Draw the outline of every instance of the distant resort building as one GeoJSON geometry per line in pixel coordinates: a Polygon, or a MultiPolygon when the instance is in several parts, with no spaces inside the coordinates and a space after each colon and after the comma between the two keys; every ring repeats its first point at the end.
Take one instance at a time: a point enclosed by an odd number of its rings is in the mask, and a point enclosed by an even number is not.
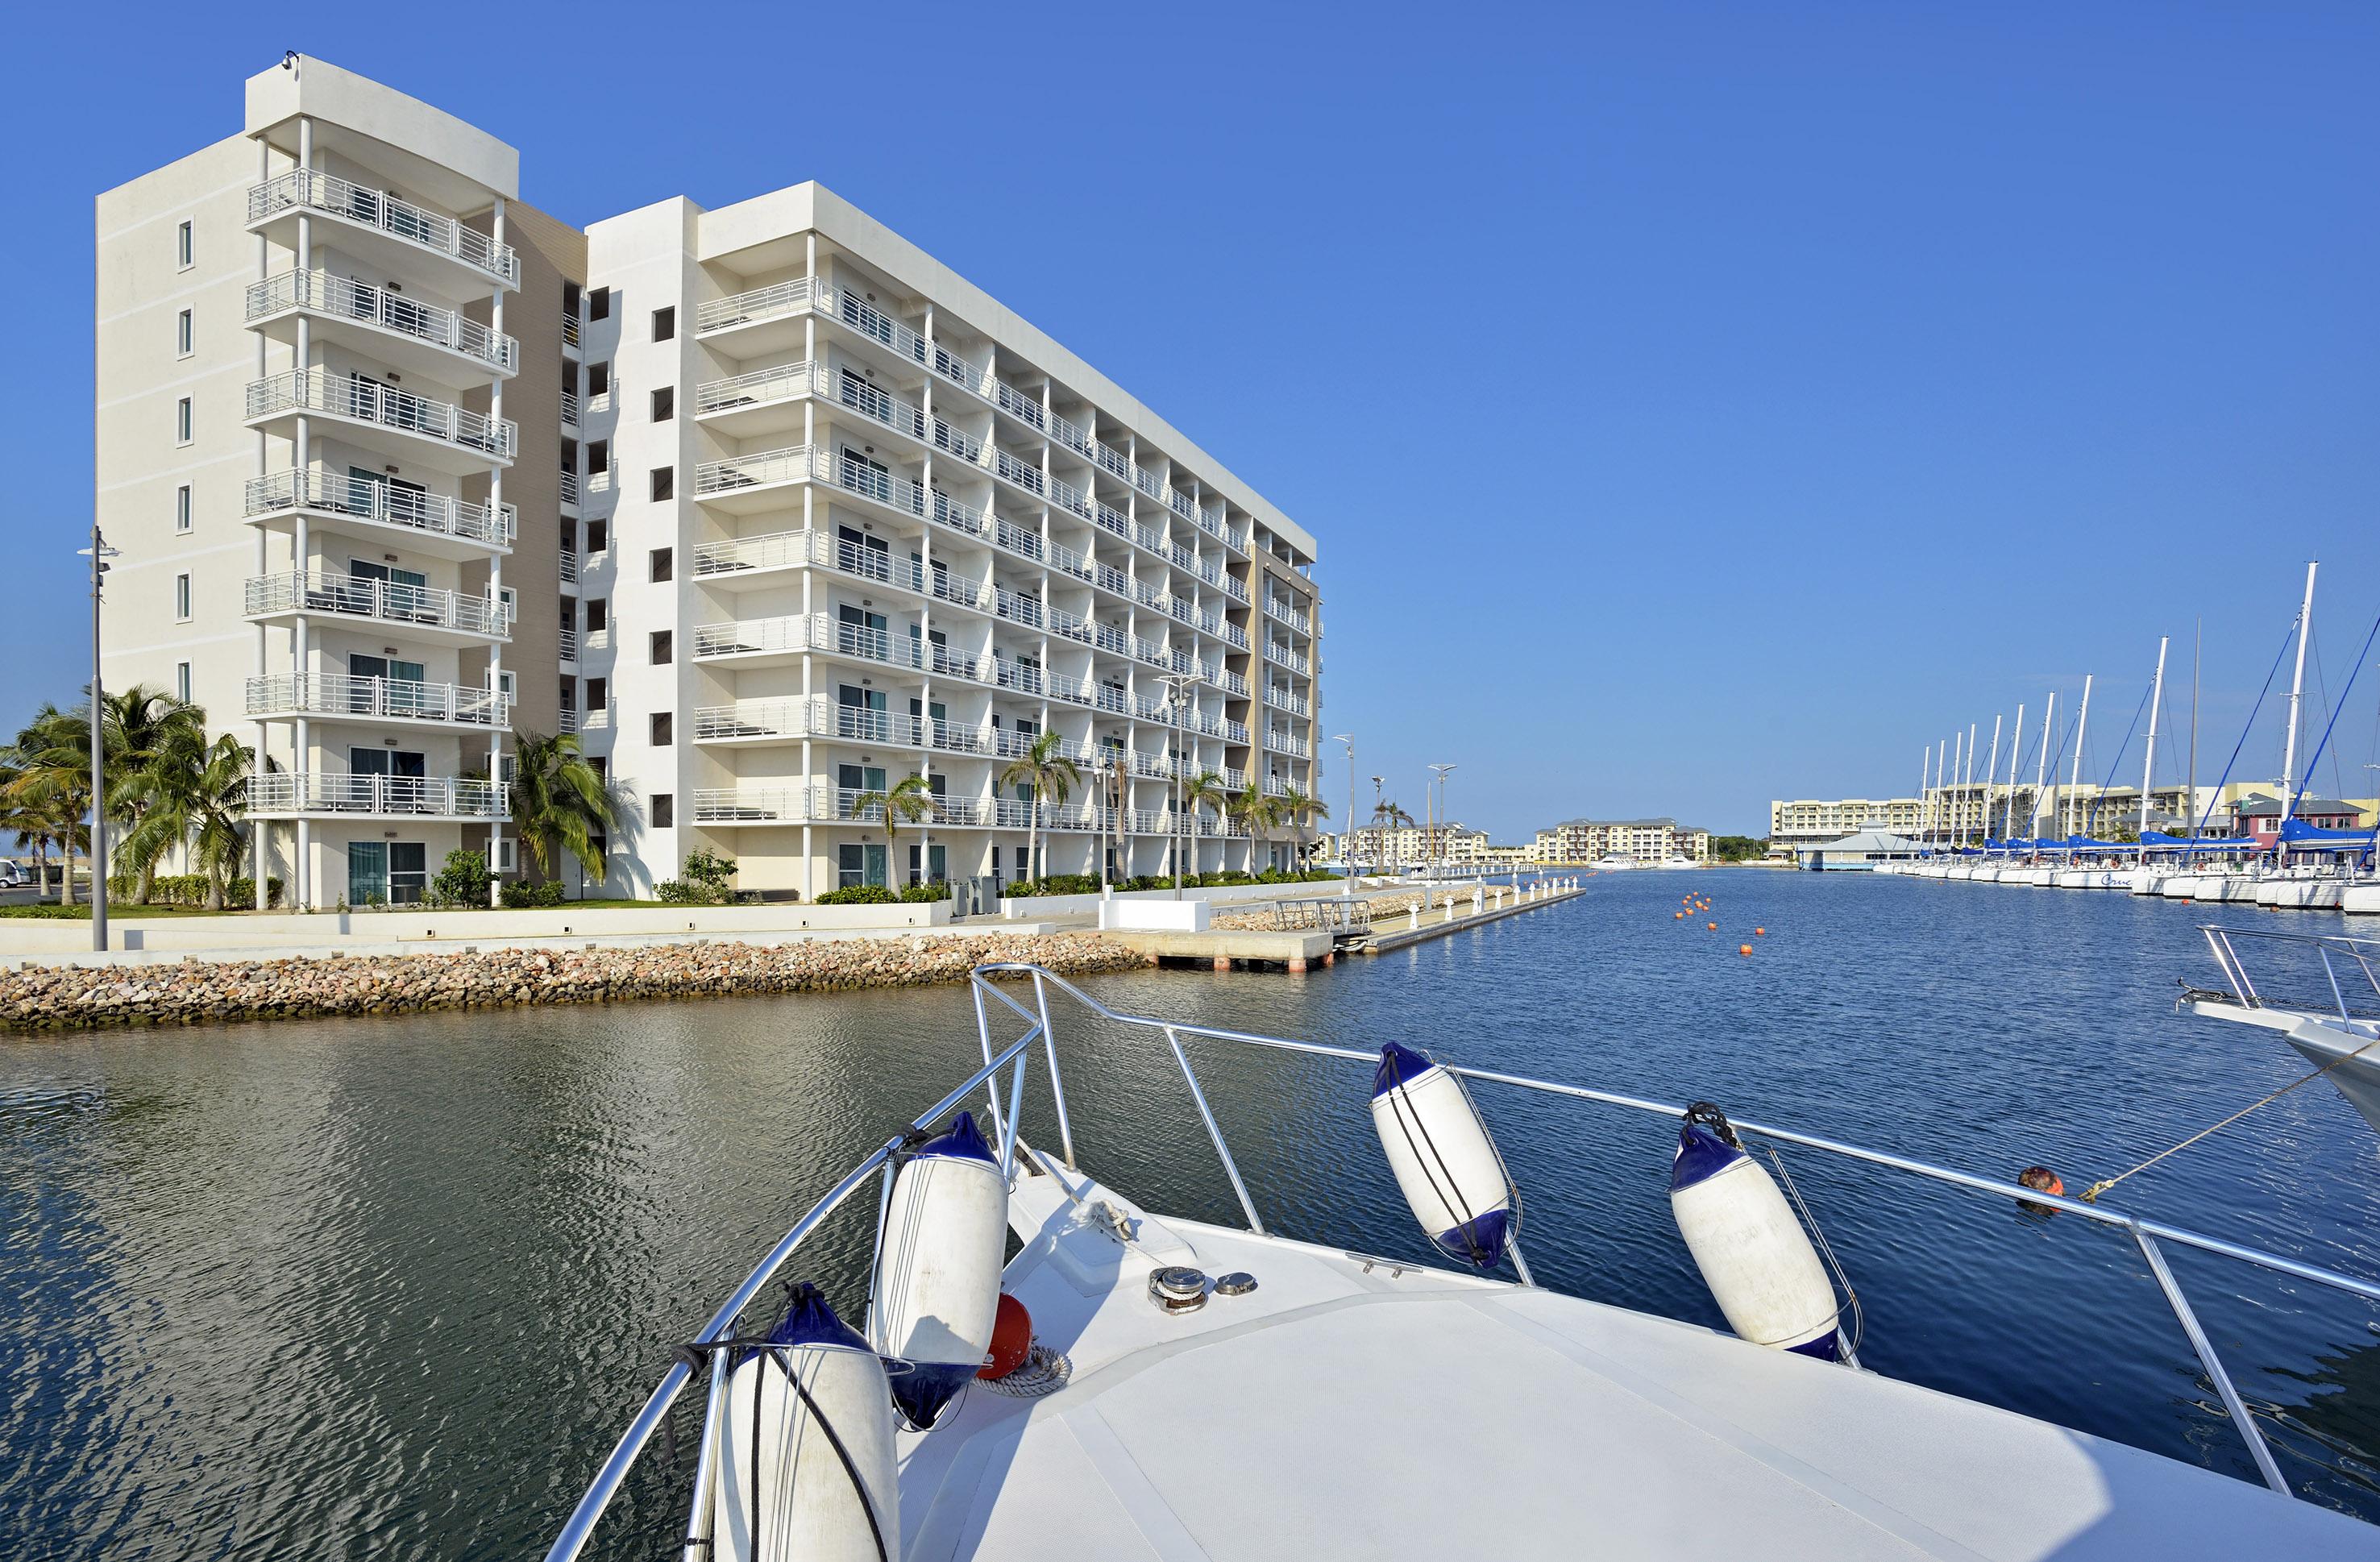
{"type": "Polygon", "coordinates": [[[1572,864],[1592,863],[1609,856],[1622,856],[1654,864],[1678,856],[1706,864],[1710,858],[1710,831],[1679,825],[1672,817],[1621,820],[1571,819],[1536,832],[1534,850],[1538,862],[1572,864]]]}
{"type": "Polygon", "coordinates": [[[1925,827],[1927,799],[1912,797],[1879,799],[1772,800],[1769,838],[1773,845],[1794,847],[1809,842],[1831,842],[1872,827],[1913,837],[1925,827]]]}
{"type": "Polygon", "coordinates": [[[1440,826],[1364,827],[1321,837],[1318,845],[1327,857],[1342,862],[1352,860],[1359,865],[1394,866],[1438,862],[1467,866],[1489,861],[1488,834],[1454,822],[1440,826]]]}

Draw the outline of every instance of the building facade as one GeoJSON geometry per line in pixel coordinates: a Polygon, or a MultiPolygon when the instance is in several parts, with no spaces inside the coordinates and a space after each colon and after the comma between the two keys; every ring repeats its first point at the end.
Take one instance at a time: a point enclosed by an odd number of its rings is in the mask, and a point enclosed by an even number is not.
{"type": "Polygon", "coordinates": [[[1536,861],[1566,864],[1592,863],[1611,855],[1656,864],[1678,856],[1706,864],[1710,857],[1710,836],[1707,830],[1679,825],[1673,818],[1664,817],[1629,820],[1572,819],[1537,832],[1535,844],[1536,861]]]}
{"type": "Polygon", "coordinates": [[[1772,800],[1769,836],[1772,844],[1788,846],[1837,840],[1869,828],[1901,835],[1913,835],[1923,828],[1927,804],[1922,797],[1877,799],[1772,800]]]}
{"type": "Polygon", "coordinates": [[[1444,826],[1365,827],[1322,837],[1319,843],[1334,860],[1344,861],[1352,849],[1354,862],[1365,866],[1394,866],[1437,863],[1475,865],[1488,861],[1488,838],[1486,831],[1472,829],[1457,822],[1444,826]]]}
{"type": "Polygon", "coordinates": [[[258,862],[301,905],[415,900],[450,849],[477,846],[514,868],[504,790],[516,733],[572,733],[630,801],[631,821],[605,846],[609,893],[647,894],[699,846],[737,858],[741,890],[809,896],[842,886],[1025,872],[1031,794],[1002,775],[1045,734],[1078,776],[1063,801],[1043,796],[1041,871],[1131,874],[1291,864],[1305,823],[1252,829],[1228,806],[1175,807],[1176,791],[1211,771],[1226,795],[1317,793],[1320,612],[1314,538],[1114,383],[925,253],[814,183],[712,211],[675,199],[574,230],[521,202],[516,151],[448,115],[347,71],[295,54],[249,81],[244,131],[99,198],[98,518],[116,548],[105,681],[183,692],[257,749],[258,862]],[[931,812],[889,837],[872,795],[921,775],[931,812]]]}

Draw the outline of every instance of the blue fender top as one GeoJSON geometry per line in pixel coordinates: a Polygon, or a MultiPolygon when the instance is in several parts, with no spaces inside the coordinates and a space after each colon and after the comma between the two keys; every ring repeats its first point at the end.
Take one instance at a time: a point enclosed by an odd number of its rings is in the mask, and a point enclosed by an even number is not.
{"type": "Polygon", "coordinates": [[[970,1111],[961,1111],[949,1131],[921,1146],[916,1153],[916,1158],[973,1158],[997,1167],[998,1159],[978,1129],[970,1111]]]}
{"type": "Polygon", "coordinates": [[[816,1286],[805,1281],[794,1288],[786,1314],[767,1338],[773,1344],[792,1346],[826,1346],[868,1352],[871,1349],[867,1340],[842,1320],[816,1286]]]}
{"type": "Polygon", "coordinates": [[[1728,1144],[1714,1131],[1700,1123],[1689,1122],[1682,1129],[1678,1149],[1673,1159],[1671,1187],[1673,1193],[1706,1180],[1737,1161],[1746,1158],[1742,1151],[1728,1144]]]}
{"type": "Polygon", "coordinates": [[[1376,1074],[1372,1096],[1375,1099],[1400,1085],[1411,1085],[1436,1065],[1423,1054],[1391,1041],[1381,1047],[1381,1061],[1376,1074]]]}

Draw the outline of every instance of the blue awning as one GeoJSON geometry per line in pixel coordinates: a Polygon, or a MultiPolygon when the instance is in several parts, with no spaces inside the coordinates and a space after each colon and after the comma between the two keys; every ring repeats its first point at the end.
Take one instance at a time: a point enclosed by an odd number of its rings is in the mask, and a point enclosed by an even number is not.
{"type": "Polygon", "coordinates": [[[2280,841],[2292,844],[2321,844],[2361,849],[2370,847],[2379,830],[2340,830],[2318,829],[2294,817],[2282,821],[2279,831],[2280,841]]]}

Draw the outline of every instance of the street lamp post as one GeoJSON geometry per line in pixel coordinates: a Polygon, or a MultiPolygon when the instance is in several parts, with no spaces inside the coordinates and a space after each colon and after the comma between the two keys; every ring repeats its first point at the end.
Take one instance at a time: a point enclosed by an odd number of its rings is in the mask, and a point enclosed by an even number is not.
{"type": "Polygon", "coordinates": [[[1196,686],[1201,675],[1184,673],[1159,674],[1159,681],[1167,685],[1172,723],[1177,735],[1172,758],[1173,815],[1173,899],[1182,899],[1182,844],[1183,813],[1181,798],[1182,745],[1179,735],[1181,729],[1181,707],[1189,690],[1196,686]]]}
{"type": "Polygon", "coordinates": [[[1333,740],[1342,742],[1345,745],[1349,774],[1348,814],[1342,827],[1342,895],[1352,895],[1354,877],[1354,777],[1352,734],[1335,734],[1333,740]]]}
{"type": "MultiPolygon", "coordinates": [[[[79,552],[91,558],[91,763],[90,830],[90,858],[91,865],[91,918],[93,951],[105,953],[109,947],[107,913],[103,744],[103,696],[101,671],[103,580],[111,566],[104,561],[120,553],[107,545],[94,518],[91,547],[79,552]]],[[[67,873],[70,890],[71,867],[69,856],[67,873]]]]}
{"type": "Polygon", "coordinates": [[[1432,764],[1427,767],[1435,775],[1437,789],[1437,828],[1430,839],[1433,866],[1442,854],[1443,845],[1442,835],[1446,822],[1444,805],[1444,789],[1447,777],[1457,766],[1449,764],[1432,764]]]}

